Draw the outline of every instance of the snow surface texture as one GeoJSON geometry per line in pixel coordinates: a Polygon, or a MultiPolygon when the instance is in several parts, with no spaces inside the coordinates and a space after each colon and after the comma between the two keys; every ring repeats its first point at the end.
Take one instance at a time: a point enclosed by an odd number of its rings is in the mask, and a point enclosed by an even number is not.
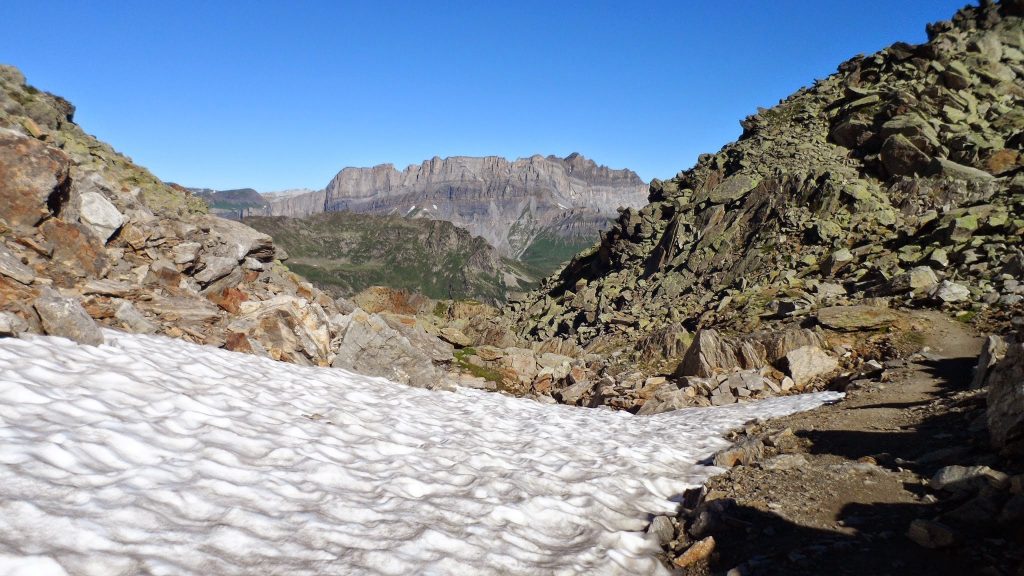
{"type": "Polygon", "coordinates": [[[129,335],[107,330],[107,345],[89,348],[55,336],[0,341],[0,573],[33,575],[194,574],[654,574],[666,572],[655,558],[659,545],[643,532],[650,514],[671,513],[677,505],[668,499],[700,483],[717,469],[693,464],[727,444],[719,435],[753,418],[777,416],[814,407],[838,394],[795,396],[721,408],[685,410],[642,418],[620,412],[549,405],[474,390],[428,391],[334,369],[305,368],[154,336],[129,335]]]}

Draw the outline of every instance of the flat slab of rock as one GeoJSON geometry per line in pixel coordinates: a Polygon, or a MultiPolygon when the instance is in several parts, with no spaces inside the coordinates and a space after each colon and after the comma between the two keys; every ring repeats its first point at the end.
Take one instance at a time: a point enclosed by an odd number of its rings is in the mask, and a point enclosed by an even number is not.
{"type": "Polygon", "coordinates": [[[843,331],[853,331],[870,330],[887,327],[898,321],[900,317],[896,312],[888,308],[865,305],[856,305],[854,306],[835,306],[818,309],[817,316],[819,323],[833,329],[843,331]]]}
{"type": "Polygon", "coordinates": [[[31,283],[34,277],[34,272],[20,261],[17,257],[4,246],[0,243],[0,275],[6,276],[26,285],[31,283]]]}

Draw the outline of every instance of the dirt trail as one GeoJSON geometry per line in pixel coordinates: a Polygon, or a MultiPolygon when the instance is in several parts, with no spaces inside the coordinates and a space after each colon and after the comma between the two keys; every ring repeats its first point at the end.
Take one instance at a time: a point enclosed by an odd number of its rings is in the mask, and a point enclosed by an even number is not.
{"type": "Polygon", "coordinates": [[[982,545],[955,546],[938,550],[923,548],[906,537],[909,524],[917,518],[933,518],[952,504],[937,500],[926,485],[937,469],[950,464],[972,465],[990,463],[984,426],[984,397],[968,388],[982,341],[966,325],[936,313],[921,312],[914,315],[916,340],[923,343],[923,351],[904,361],[889,361],[884,379],[849,391],[846,400],[820,409],[766,422],[748,433],[762,437],[791,429],[790,446],[778,451],[793,454],[753,466],[738,466],[709,482],[706,500],[722,500],[723,510],[701,533],[713,535],[717,544],[711,567],[714,573],[747,574],[1002,574],[1011,563],[1005,542],[985,540],[982,545]]]}

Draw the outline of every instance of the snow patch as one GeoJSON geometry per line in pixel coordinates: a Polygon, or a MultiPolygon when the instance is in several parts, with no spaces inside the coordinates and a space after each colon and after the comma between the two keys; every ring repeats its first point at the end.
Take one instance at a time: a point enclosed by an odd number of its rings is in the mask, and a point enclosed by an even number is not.
{"type": "Polygon", "coordinates": [[[106,330],[107,345],[90,347],[52,336],[0,341],[0,574],[58,575],[113,574],[664,574],[655,540],[643,533],[649,514],[673,513],[677,505],[668,499],[700,483],[718,469],[695,464],[727,444],[720,435],[754,417],[772,417],[808,409],[841,395],[833,393],[788,397],[718,408],[683,410],[641,418],[622,412],[548,405],[474,390],[427,391],[340,370],[301,367],[156,336],[132,335],[106,330]]]}

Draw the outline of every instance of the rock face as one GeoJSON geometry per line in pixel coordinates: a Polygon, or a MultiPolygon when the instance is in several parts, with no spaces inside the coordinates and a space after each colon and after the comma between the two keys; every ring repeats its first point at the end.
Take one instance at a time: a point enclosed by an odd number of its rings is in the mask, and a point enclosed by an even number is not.
{"type": "Polygon", "coordinates": [[[280,264],[284,256],[269,236],[240,223],[210,215],[204,202],[179,186],[165,184],[106,145],[85,134],[72,120],[73,107],[61,98],[29,87],[18,70],[0,65],[0,336],[42,333],[66,337],[85,344],[99,345],[105,341],[100,326],[167,336],[304,365],[337,366],[394,377],[413,384],[435,387],[447,385],[444,369],[451,360],[450,345],[394,321],[402,330],[391,327],[384,319],[329,297],[280,264]]]}
{"type": "Polygon", "coordinates": [[[988,405],[987,414],[988,424],[993,446],[1013,455],[1024,455],[1024,340],[1008,344],[1004,357],[989,370],[987,381],[989,387],[987,401],[988,405]]]}
{"type": "Polygon", "coordinates": [[[561,242],[574,247],[589,246],[616,215],[618,207],[635,207],[646,203],[646,184],[631,170],[613,170],[575,153],[565,158],[537,155],[512,161],[498,157],[463,157],[435,158],[399,171],[389,164],[366,168],[344,168],[323,191],[274,200],[267,209],[268,215],[305,216],[321,212],[345,211],[447,220],[484,239],[508,257],[522,259],[537,242],[561,242]]]}
{"type": "Polygon", "coordinates": [[[774,320],[804,316],[842,330],[884,329],[892,306],[916,306],[960,310],[980,306],[1001,311],[1005,319],[1021,312],[1024,222],[1024,34],[1019,2],[1003,2],[962,9],[953,20],[928,26],[929,42],[916,46],[899,43],[868,57],[859,56],[840,65],[837,73],[744,120],[742,138],[713,154],[701,155],[696,166],[667,181],[652,181],[648,206],[623,211],[597,247],[580,253],[558,276],[546,279],[540,290],[507,306],[505,315],[523,337],[538,341],[555,337],[569,339],[588,349],[620,350],[627,360],[638,362],[637,345],[661,331],[680,326],[693,333],[710,327],[722,334],[749,333],[774,320]],[[814,315],[815,308],[848,307],[814,315]]]}

